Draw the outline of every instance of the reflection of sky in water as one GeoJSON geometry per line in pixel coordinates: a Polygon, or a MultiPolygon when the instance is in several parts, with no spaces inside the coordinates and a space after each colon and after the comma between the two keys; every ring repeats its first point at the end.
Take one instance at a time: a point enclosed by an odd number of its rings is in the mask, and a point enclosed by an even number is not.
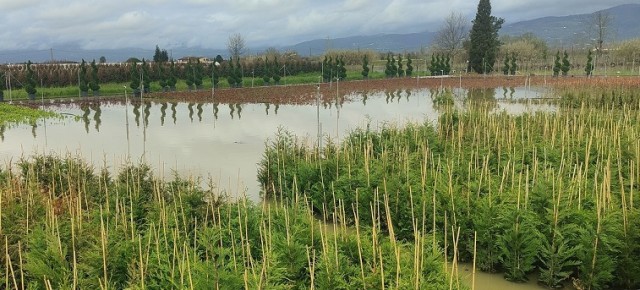
{"type": "MultiPolygon", "coordinates": [[[[5,128],[0,148],[0,161],[7,163],[12,159],[14,163],[22,156],[29,156],[33,153],[48,153],[80,155],[98,168],[105,165],[112,169],[118,169],[126,159],[128,150],[134,163],[142,159],[142,153],[146,151],[145,160],[162,176],[170,178],[174,170],[182,176],[202,176],[205,183],[210,175],[219,188],[234,194],[238,194],[238,188],[247,189],[246,195],[255,200],[259,199],[259,186],[256,180],[257,164],[261,158],[266,140],[273,137],[280,127],[302,137],[313,139],[317,136],[317,109],[315,105],[301,105],[247,104],[237,105],[217,104],[217,120],[214,115],[215,108],[213,104],[164,103],[152,102],[145,108],[128,105],[128,117],[124,105],[63,106],[50,108],[59,112],[78,116],[77,121],[73,119],[39,121],[37,126],[23,125],[5,128]],[[143,127],[145,112],[148,109],[147,128],[143,127]],[[127,142],[127,116],[129,124],[129,142],[127,142]],[[175,106],[175,122],[173,110],[175,106]]],[[[338,111],[334,104],[320,105],[320,121],[323,135],[334,138],[369,122],[373,130],[388,122],[395,123],[433,121],[438,117],[428,90],[404,91],[369,93],[365,100],[362,94],[352,94],[347,97],[353,102],[344,102],[338,111]]],[[[516,114],[532,110],[553,110],[553,106],[543,105],[530,106],[526,104],[498,101],[497,111],[503,109],[516,114]]],[[[501,87],[494,92],[500,94],[501,87]]]]}

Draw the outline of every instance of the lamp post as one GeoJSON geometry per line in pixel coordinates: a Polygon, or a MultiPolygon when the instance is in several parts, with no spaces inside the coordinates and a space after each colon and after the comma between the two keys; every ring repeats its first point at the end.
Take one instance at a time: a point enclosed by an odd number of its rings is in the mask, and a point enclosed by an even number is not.
{"type": "Polygon", "coordinates": [[[125,103],[125,118],[126,122],[127,146],[127,159],[130,159],[130,140],[128,114],[128,102],[127,91],[127,87],[126,85],[122,87],[124,87],[125,103]]]}
{"type": "Polygon", "coordinates": [[[219,62],[215,61],[214,61],[212,69],[212,99],[214,98],[215,84],[215,75],[214,77],[215,72],[220,64],[219,62]]]}
{"type": "Polygon", "coordinates": [[[318,85],[317,86],[316,98],[317,118],[317,135],[318,141],[317,139],[318,145],[318,153],[320,154],[321,149],[322,145],[321,136],[321,128],[319,116],[320,93],[320,83],[322,80],[322,76],[320,76],[318,85]]]}

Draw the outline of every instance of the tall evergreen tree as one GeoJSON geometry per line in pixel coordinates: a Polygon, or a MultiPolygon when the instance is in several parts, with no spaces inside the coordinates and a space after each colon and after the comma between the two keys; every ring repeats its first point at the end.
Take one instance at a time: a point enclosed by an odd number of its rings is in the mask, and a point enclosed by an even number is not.
{"type": "MultiPolygon", "coordinates": [[[[262,71],[262,75],[263,81],[265,85],[269,85],[271,77],[271,70],[270,65],[268,59],[269,58],[265,56],[264,66],[262,71]]],[[[325,59],[323,61],[323,68],[326,64],[326,56],[325,59]]],[[[327,79],[326,78],[323,70],[323,79],[327,79]]]]}
{"type": "Polygon", "coordinates": [[[29,60],[26,67],[27,71],[26,74],[26,78],[24,86],[25,90],[29,96],[29,98],[35,98],[35,94],[37,93],[36,87],[36,83],[35,74],[31,66],[32,62],[29,60]]]}
{"type": "Polygon", "coordinates": [[[167,79],[167,85],[171,90],[175,90],[176,82],[177,84],[176,71],[175,64],[173,60],[171,60],[169,68],[169,73],[167,79]]]}
{"type": "Polygon", "coordinates": [[[436,75],[437,67],[438,65],[436,57],[434,54],[432,54],[431,59],[430,65],[429,67],[430,75],[432,76],[436,75]]]}
{"type": "Polygon", "coordinates": [[[565,49],[562,61],[562,67],[561,65],[562,74],[563,76],[567,76],[570,69],[570,63],[568,54],[566,50],[565,49]]]}
{"type": "Polygon", "coordinates": [[[587,63],[585,67],[585,71],[587,76],[591,76],[592,75],[593,67],[594,69],[593,62],[592,52],[590,49],[587,56],[587,63]]]}
{"type": "Polygon", "coordinates": [[[412,60],[410,56],[407,59],[406,67],[407,65],[407,67],[405,71],[406,76],[410,77],[411,76],[413,71],[412,60]]]}
{"type": "Polygon", "coordinates": [[[149,68],[148,64],[144,58],[143,58],[141,67],[142,75],[142,79],[141,79],[144,91],[144,93],[146,93],[150,92],[150,83],[153,77],[152,76],[149,72],[149,68]]]}
{"type": "Polygon", "coordinates": [[[95,96],[98,93],[100,89],[98,75],[98,67],[96,63],[95,58],[91,63],[90,65],[92,70],[91,73],[91,77],[89,85],[95,96]]]}
{"type": "Polygon", "coordinates": [[[555,77],[559,76],[559,73],[561,69],[560,54],[560,53],[561,52],[557,51],[555,58],[553,69],[553,76],[555,77]]]}
{"type": "Polygon", "coordinates": [[[340,56],[338,60],[337,58],[337,64],[338,68],[337,69],[337,76],[340,80],[344,80],[347,77],[345,65],[344,58],[343,56],[340,56]]]}
{"type": "MultiPolygon", "coordinates": [[[[271,75],[273,79],[275,84],[278,85],[281,78],[280,73],[279,63],[277,57],[277,55],[274,59],[271,71],[272,75],[271,75]]],[[[328,61],[330,76],[334,73],[331,72],[333,71],[332,58],[330,57],[328,61]]],[[[325,70],[327,69],[325,66],[325,70]]]]}
{"type": "Polygon", "coordinates": [[[478,5],[477,12],[470,34],[470,44],[468,49],[469,59],[469,65],[471,69],[477,73],[491,72],[495,63],[497,51],[500,44],[498,37],[498,32],[504,22],[504,19],[491,16],[491,7],[490,0],[480,0],[478,5]]]}
{"type": "Polygon", "coordinates": [[[153,61],[156,62],[165,62],[169,61],[169,57],[167,51],[163,49],[162,51],[156,44],[155,52],[153,57],[153,61]]]}
{"type": "Polygon", "coordinates": [[[135,93],[139,93],[140,92],[135,92],[139,89],[140,83],[139,74],[137,66],[137,62],[132,61],[131,63],[130,61],[130,87],[135,93]]]}
{"type": "Polygon", "coordinates": [[[369,62],[367,55],[365,54],[363,58],[362,64],[362,68],[363,68],[361,73],[364,79],[367,79],[369,74],[369,70],[370,70],[368,66],[369,62]]]}
{"type": "Polygon", "coordinates": [[[444,58],[443,69],[442,69],[444,74],[447,75],[449,75],[451,71],[451,59],[449,54],[447,54],[444,58]]]}
{"type": "Polygon", "coordinates": [[[387,55],[385,69],[385,75],[387,78],[392,76],[391,62],[391,58],[390,53],[388,54],[387,55]]]}
{"type": "Polygon", "coordinates": [[[83,95],[86,96],[87,91],[88,93],[89,88],[86,76],[87,72],[86,63],[84,59],[82,59],[79,70],[80,70],[78,75],[79,79],[78,84],[79,84],[79,88],[83,95]]]}
{"type": "Polygon", "coordinates": [[[510,73],[511,75],[515,75],[518,68],[517,64],[517,60],[516,56],[514,52],[512,52],[511,59],[510,73]]]}
{"type": "Polygon", "coordinates": [[[502,70],[504,75],[509,75],[510,70],[509,65],[510,65],[510,61],[508,53],[505,56],[505,57],[502,70]]]}
{"type": "Polygon", "coordinates": [[[398,63],[397,76],[400,77],[404,77],[404,71],[402,61],[403,60],[402,55],[398,55],[398,63]]]}

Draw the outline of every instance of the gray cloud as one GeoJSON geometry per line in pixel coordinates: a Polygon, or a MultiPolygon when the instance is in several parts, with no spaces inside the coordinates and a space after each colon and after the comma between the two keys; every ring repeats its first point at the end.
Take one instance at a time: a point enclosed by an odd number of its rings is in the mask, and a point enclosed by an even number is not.
{"type": "MultiPolygon", "coordinates": [[[[129,47],[151,49],[157,44],[167,48],[183,46],[210,48],[224,48],[229,35],[239,33],[244,36],[249,46],[280,46],[317,38],[332,38],[363,34],[435,31],[451,11],[458,11],[472,19],[478,2],[463,0],[335,0],[322,1],[300,0],[185,0],[181,1],[157,0],[0,0],[4,16],[0,18],[1,36],[0,50],[27,49],[45,49],[62,45],[75,45],[79,48],[90,49],[108,49],[129,47]]],[[[565,0],[493,0],[492,5],[494,15],[505,18],[508,23],[545,16],[556,16],[591,12],[621,4],[633,2],[629,0],[565,0]]]]}

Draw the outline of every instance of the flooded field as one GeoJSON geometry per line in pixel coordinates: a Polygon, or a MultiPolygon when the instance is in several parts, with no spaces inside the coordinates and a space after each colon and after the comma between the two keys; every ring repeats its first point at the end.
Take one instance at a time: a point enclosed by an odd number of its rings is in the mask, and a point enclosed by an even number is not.
{"type": "MultiPolygon", "coordinates": [[[[337,140],[345,133],[358,127],[369,126],[376,128],[386,123],[402,124],[406,122],[436,122],[439,113],[433,104],[432,97],[438,93],[437,89],[422,89],[369,93],[353,92],[338,102],[327,102],[316,105],[283,105],[263,103],[253,104],[231,104],[143,101],[138,100],[102,102],[95,101],[76,104],[45,104],[47,108],[68,117],[62,120],[46,120],[30,125],[11,126],[1,131],[0,161],[7,163],[35,154],[49,153],[78,155],[89,160],[97,168],[117,169],[129,160],[135,163],[143,161],[152,166],[159,175],[169,178],[175,173],[181,176],[200,176],[204,185],[212,181],[217,189],[232,196],[245,195],[257,202],[260,198],[260,191],[256,176],[256,168],[264,149],[264,144],[280,130],[286,130],[298,136],[307,136],[310,142],[316,142],[319,132],[325,142],[327,138],[337,140]]],[[[498,89],[452,90],[456,106],[464,107],[463,98],[495,98],[495,111],[505,111],[516,114],[531,111],[546,111],[555,109],[552,105],[530,104],[526,100],[541,95],[540,91],[518,88],[496,88],[498,89]]]]}

